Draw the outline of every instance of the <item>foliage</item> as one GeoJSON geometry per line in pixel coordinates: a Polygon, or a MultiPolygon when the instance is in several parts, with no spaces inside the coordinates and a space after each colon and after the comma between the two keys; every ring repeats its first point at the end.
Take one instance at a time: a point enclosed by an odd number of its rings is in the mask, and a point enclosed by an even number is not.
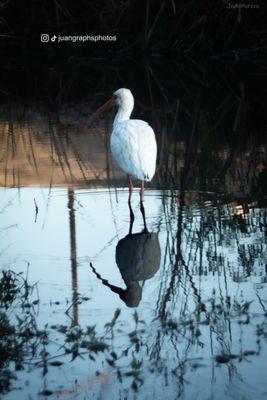
{"type": "MultiPolygon", "coordinates": [[[[0,283],[2,289],[0,323],[1,344],[0,349],[0,393],[4,394],[11,390],[12,384],[19,372],[27,366],[29,374],[36,367],[41,369],[44,378],[51,368],[63,368],[70,359],[73,363],[78,358],[82,359],[86,356],[91,363],[99,366],[102,359],[102,370],[95,369],[96,376],[102,376],[107,366],[113,370],[121,384],[126,380],[133,393],[139,391],[150,375],[166,374],[170,377],[179,377],[179,394],[183,394],[184,376],[189,368],[202,368],[206,365],[199,362],[200,358],[194,359],[187,356],[183,359],[177,358],[178,363],[175,369],[172,361],[174,354],[168,353],[164,342],[173,344],[175,350],[177,343],[186,342],[188,347],[197,346],[201,348],[205,345],[201,338],[207,329],[221,341],[221,352],[217,352],[213,357],[217,364],[232,364],[260,354],[261,348],[261,338],[266,337],[266,323],[258,324],[256,334],[258,345],[256,349],[243,350],[238,354],[232,354],[227,344],[224,330],[227,325],[235,322],[239,324],[249,324],[259,317],[250,312],[250,303],[229,298],[224,302],[218,302],[218,297],[214,291],[209,299],[200,308],[197,304],[194,312],[178,316],[160,312],[159,317],[153,324],[158,327],[155,332],[158,332],[154,338],[151,337],[151,327],[147,326],[139,317],[136,310],[133,315],[134,330],[128,333],[128,339],[122,347],[119,341],[122,333],[127,336],[127,331],[121,331],[118,318],[121,314],[120,309],[116,310],[110,322],[105,325],[104,331],[101,335],[94,325],[84,328],[80,326],[54,325],[39,330],[36,320],[38,301],[30,299],[36,294],[35,287],[28,284],[21,274],[9,270],[2,272],[0,283]],[[164,366],[165,358],[169,354],[169,363],[164,366]],[[55,333],[57,338],[57,347],[53,347],[55,343],[55,333]],[[7,296],[10,287],[12,296],[7,296]]],[[[45,396],[53,394],[53,390],[47,388],[39,393],[45,396]]]]}
{"type": "MultiPolygon", "coordinates": [[[[244,49],[243,56],[246,60],[248,49],[260,55],[260,49],[264,46],[265,32],[264,18],[260,3],[256,1],[250,1],[251,7],[247,8],[229,7],[233,2],[206,0],[202,2],[195,1],[157,0],[145,0],[111,1],[107,0],[93,1],[79,0],[75,2],[69,1],[55,1],[29,0],[26,7],[20,0],[2,2],[1,9],[2,35],[6,35],[9,39],[8,44],[14,45],[17,40],[25,46],[36,46],[36,40],[41,33],[58,34],[90,34],[94,33],[117,34],[119,42],[112,49],[120,53],[128,53],[141,52],[154,54],[163,53],[188,53],[197,52],[201,54],[213,54],[227,57],[224,53],[228,50],[234,50],[244,49]]],[[[111,47],[106,44],[102,46],[76,46],[76,52],[87,54],[106,53],[111,47]]],[[[43,52],[56,58],[56,53],[53,48],[43,47],[43,52]]]]}

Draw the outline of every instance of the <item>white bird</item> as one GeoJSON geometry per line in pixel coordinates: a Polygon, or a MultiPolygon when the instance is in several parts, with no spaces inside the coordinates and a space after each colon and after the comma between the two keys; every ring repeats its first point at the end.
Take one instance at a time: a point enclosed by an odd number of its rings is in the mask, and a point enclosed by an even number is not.
{"type": "Polygon", "coordinates": [[[134,106],[134,99],[130,90],[125,88],[121,88],[113,93],[112,97],[91,116],[90,122],[106,110],[110,108],[114,105],[118,106],[118,110],[113,123],[113,128],[110,141],[112,155],[122,169],[128,175],[129,189],[129,203],[134,188],[131,177],[141,180],[140,198],[142,203],[144,195],[144,182],[151,181],[155,173],[156,166],[157,146],[154,131],[148,123],[142,120],[134,119],[130,119],[134,106]]]}

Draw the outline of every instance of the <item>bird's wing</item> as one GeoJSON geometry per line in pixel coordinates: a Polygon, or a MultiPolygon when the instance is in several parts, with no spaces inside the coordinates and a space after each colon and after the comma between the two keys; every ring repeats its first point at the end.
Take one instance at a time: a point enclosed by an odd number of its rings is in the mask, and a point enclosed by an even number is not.
{"type": "Polygon", "coordinates": [[[154,132],[150,125],[144,121],[138,120],[132,120],[133,126],[138,125],[139,129],[137,130],[138,134],[138,155],[141,174],[142,175],[138,178],[146,181],[150,181],[154,175],[156,166],[157,146],[154,132]]]}
{"type": "Polygon", "coordinates": [[[148,181],[151,180],[155,172],[157,147],[154,133],[151,127],[145,122],[141,120],[127,120],[116,124],[112,133],[111,140],[111,149],[113,156],[124,171],[129,174],[139,179],[148,181]]]}

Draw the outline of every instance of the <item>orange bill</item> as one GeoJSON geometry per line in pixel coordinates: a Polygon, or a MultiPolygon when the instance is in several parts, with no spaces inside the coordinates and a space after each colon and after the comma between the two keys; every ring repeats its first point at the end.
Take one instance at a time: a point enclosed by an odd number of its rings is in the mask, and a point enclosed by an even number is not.
{"type": "Polygon", "coordinates": [[[111,108],[112,108],[115,103],[115,98],[112,96],[109,100],[94,112],[89,119],[88,126],[90,126],[93,121],[104,112],[111,108]]]}

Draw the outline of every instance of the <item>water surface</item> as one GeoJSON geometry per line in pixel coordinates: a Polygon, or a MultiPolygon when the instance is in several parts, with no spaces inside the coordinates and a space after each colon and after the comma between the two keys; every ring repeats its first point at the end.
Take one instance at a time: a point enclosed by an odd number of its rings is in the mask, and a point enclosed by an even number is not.
{"type": "Polygon", "coordinates": [[[144,233],[137,183],[132,205],[135,217],[131,235],[126,179],[111,157],[109,149],[110,115],[87,128],[88,114],[105,96],[89,101],[60,104],[56,110],[37,104],[20,104],[15,107],[7,102],[1,114],[0,133],[0,209],[1,305],[0,391],[6,399],[28,398],[85,399],[161,399],[163,392],[168,399],[266,399],[266,299],[266,200],[264,186],[266,179],[266,154],[263,124],[246,123],[255,104],[254,98],[237,97],[233,91],[222,90],[222,85],[203,101],[192,93],[184,97],[167,99],[164,108],[153,95],[152,88],[137,104],[138,117],[148,118],[155,130],[159,147],[157,174],[147,188],[144,203],[149,233],[144,233]]]}
{"type": "MultiPolygon", "coordinates": [[[[35,316],[38,327],[49,330],[49,341],[46,347],[52,360],[55,355],[65,364],[56,367],[50,366],[46,375],[42,377],[42,368],[32,368],[39,357],[37,352],[32,360],[27,360],[24,370],[17,372],[17,379],[12,385],[14,389],[5,397],[14,400],[21,389],[26,399],[42,391],[43,385],[55,393],[51,397],[68,398],[104,398],[108,395],[114,398],[123,398],[123,393],[135,380],[130,372],[135,362],[140,378],[137,382],[138,395],[133,388],[128,396],[143,398],[160,397],[163,390],[168,394],[168,398],[221,398],[225,396],[237,398],[265,398],[266,326],[266,258],[264,228],[267,213],[255,203],[244,208],[242,204],[220,202],[211,194],[187,193],[153,190],[147,190],[145,204],[149,229],[158,236],[161,250],[160,266],[150,278],[139,282],[141,294],[135,302],[136,308],[129,308],[113,288],[127,289],[115,259],[117,242],[128,235],[129,219],[126,189],[110,190],[105,189],[91,190],[22,188],[18,189],[1,189],[2,208],[1,231],[1,260],[3,268],[26,274],[30,283],[37,282],[39,303],[35,316]],[[116,362],[125,376],[120,384],[116,379],[117,371],[99,356],[93,361],[86,355],[71,362],[71,356],[59,350],[61,338],[54,326],[79,327],[96,326],[97,334],[104,335],[106,323],[110,321],[118,307],[121,311],[112,338],[105,339],[119,358],[116,362]],[[128,336],[135,330],[134,309],[142,322],[136,343],[128,336]],[[101,371],[99,377],[95,378],[95,370],[101,371]],[[37,216],[34,199],[38,207],[37,216]],[[95,270],[90,269],[90,261],[95,270]]],[[[141,232],[143,228],[136,192],[133,205],[136,216],[133,232],[141,232]]]]}

